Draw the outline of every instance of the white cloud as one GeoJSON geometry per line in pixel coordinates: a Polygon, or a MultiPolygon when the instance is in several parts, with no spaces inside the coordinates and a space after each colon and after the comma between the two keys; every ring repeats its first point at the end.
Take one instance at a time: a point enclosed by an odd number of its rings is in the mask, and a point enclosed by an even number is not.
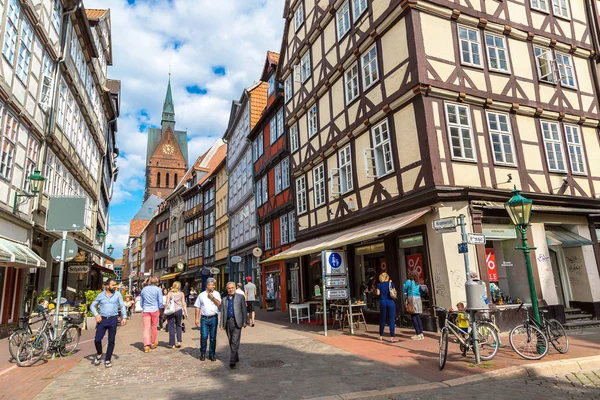
{"type": "MultiPolygon", "coordinates": [[[[189,158],[191,162],[223,135],[229,116],[231,101],[240,97],[242,90],[260,77],[267,50],[279,52],[281,41],[283,0],[138,0],[133,7],[122,0],[84,0],[85,8],[111,8],[113,64],[108,73],[110,78],[122,80],[121,114],[117,142],[122,154],[118,161],[120,171],[112,203],[140,201],[139,192],[144,185],[146,146],[146,130],[139,127],[144,124],[159,126],[170,66],[177,125],[177,129],[187,129],[189,137],[189,158]],[[207,90],[206,95],[190,95],[185,87],[195,85],[207,90]],[[213,68],[217,66],[223,66],[227,72],[225,76],[214,75],[213,68]],[[181,43],[177,51],[173,47],[174,42],[181,43]]],[[[120,225],[113,225],[110,230],[119,229],[120,225]]]]}
{"type": "Polygon", "coordinates": [[[122,250],[127,244],[129,236],[129,223],[128,221],[125,223],[112,223],[111,221],[110,229],[107,235],[106,241],[107,245],[112,244],[115,250],[112,256],[115,258],[122,258],[122,250]]]}

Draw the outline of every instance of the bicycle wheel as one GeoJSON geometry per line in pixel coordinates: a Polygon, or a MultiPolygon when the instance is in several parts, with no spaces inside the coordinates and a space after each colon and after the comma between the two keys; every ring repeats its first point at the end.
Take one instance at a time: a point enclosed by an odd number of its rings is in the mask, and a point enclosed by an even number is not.
{"type": "Polygon", "coordinates": [[[481,360],[488,361],[494,358],[498,351],[500,344],[499,338],[497,333],[494,327],[490,323],[484,322],[479,322],[477,326],[479,355],[481,360]]]}
{"type": "Polygon", "coordinates": [[[558,352],[563,354],[567,353],[569,345],[568,337],[566,332],[564,328],[560,322],[554,319],[549,319],[551,320],[547,320],[547,331],[549,340],[553,346],[558,352]]]}
{"type": "Polygon", "coordinates": [[[443,329],[442,327],[439,345],[439,368],[441,371],[444,367],[446,362],[448,349],[448,330],[445,326],[443,329]]]}
{"type": "Polygon", "coordinates": [[[63,332],[60,338],[59,347],[59,351],[62,356],[70,355],[77,349],[80,339],[81,333],[81,329],[76,325],[71,326],[63,332]]]}
{"type": "Polygon", "coordinates": [[[12,333],[8,340],[9,348],[9,352],[12,358],[16,360],[18,348],[19,348],[29,333],[28,330],[20,329],[12,333]]]}
{"type": "Polygon", "coordinates": [[[23,367],[32,366],[42,358],[46,352],[49,344],[48,338],[45,333],[36,334],[27,335],[27,336],[17,351],[16,356],[17,365],[23,367]]]}
{"type": "Polygon", "coordinates": [[[528,325],[519,325],[511,330],[509,338],[513,350],[523,358],[531,360],[538,360],[544,357],[548,351],[548,340],[541,330],[534,326],[528,325]]]}

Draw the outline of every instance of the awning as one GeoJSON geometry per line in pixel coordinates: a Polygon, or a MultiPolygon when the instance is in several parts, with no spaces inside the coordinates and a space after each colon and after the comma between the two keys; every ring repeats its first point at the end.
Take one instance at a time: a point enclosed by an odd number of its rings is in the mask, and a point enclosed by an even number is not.
{"type": "Polygon", "coordinates": [[[186,277],[190,277],[194,275],[200,275],[202,268],[195,268],[190,270],[189,270],[180,274],[180,278],[186,277]]]}
{"type": "Polygon", "coordinates": [[[115,274],[115,271],[106,267],[100,265],[94,262],[92,265],[93,268],[102,272],[113,274],[115,274]]]}
{"type": "Polygon", "coordinates": [[[588,239],[577,234],[569,231],[559,226],[545,225],[546,236],[548,245],[562,245],[563,248],[576,247],[584,246],[593,244],[593,242],[588,239]]]}
{"type": "Polygon", "coordinates": [[[0,237],[0,266],[5,266],[19,268],[46,268],[46,262],[31,249],[25,245],[0,237]]]}
{"type": "Polygon", "coordinates": [[[115,259],[99,250],[88,244],[78,239],[74,239],[76,243],[79,248],[85,250],[86,252],[94,254],[103,259],[113,262],[115,261],[115,259]]]}
{"type": "Polygon", "coordinates": [[[181,273],[182,272],[177,272],[175,273],[167,274],[162,276],[160,279],[161,281],[163,280],[167,280],[172,279],[180,275],[181,273]]]}
{"type": "Polygon", "coordinates": [[[280,253],[261,262],[263,264],[279,260],[294,258],[328,249],[335,249],[350,244],[359,242],[384,236],[409,224],[431,211],[431,207],[427,207],[388,218],[360,226],[336,233],[316,238],[299,243],[288,249],[280,253]]]}

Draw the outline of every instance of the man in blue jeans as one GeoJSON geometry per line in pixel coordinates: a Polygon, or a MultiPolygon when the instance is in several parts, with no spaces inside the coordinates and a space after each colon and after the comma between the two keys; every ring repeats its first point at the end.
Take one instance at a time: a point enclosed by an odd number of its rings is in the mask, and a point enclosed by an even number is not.
{"type": "Polygon", "coordinates": [[[204,362],[205,358],[208,338],[210,337],[209,360],[216,361],[215,353],[216,347],[216,340],[218,321],[218,313],[221,302],[221,296],[215,289],[217,281],[213,278],[207,278],[206,290],[199,295],[195,303],[196,310],[195,315],[195,325],[201,327],[201,351],[200,360],[204,362]]]}
{"type": "Polygon", "coordinates": [[[96,328],[95,343],[97,354],[94,361],[94,365],[98,366],[100,364],[102,355],[102,340],[108,330],[108,344],[105,359],[105,367],[108,368],[112,367],[111,360],[112,355],[115,345],[115,340],[118,323],[118,308],[120,305],[122,316],[122,323],[123,327],[127,322],[127,311],[121,294],[116,292],[116,281],[110,278],[106,283],[106,290],[100,293],[92,303],[90,309],[96,320],[97,324],[96,328]],[[100,311],[96,310],[99,305],[100,311]]]}

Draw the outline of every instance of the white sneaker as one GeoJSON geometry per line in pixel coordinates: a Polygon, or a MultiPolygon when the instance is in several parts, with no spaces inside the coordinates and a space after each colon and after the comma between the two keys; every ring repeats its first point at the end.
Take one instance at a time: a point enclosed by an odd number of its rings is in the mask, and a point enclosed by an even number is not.
{"type": "Polygon", "coordinates": [[[420,334],[418,340],[424,340],[424,335],[422,334],[420,334]]]}
{"type": "Polygon", "coordinates": [[[421,340],[419,335],[415,335],[410,338],[412,340],[421,340]]]}

